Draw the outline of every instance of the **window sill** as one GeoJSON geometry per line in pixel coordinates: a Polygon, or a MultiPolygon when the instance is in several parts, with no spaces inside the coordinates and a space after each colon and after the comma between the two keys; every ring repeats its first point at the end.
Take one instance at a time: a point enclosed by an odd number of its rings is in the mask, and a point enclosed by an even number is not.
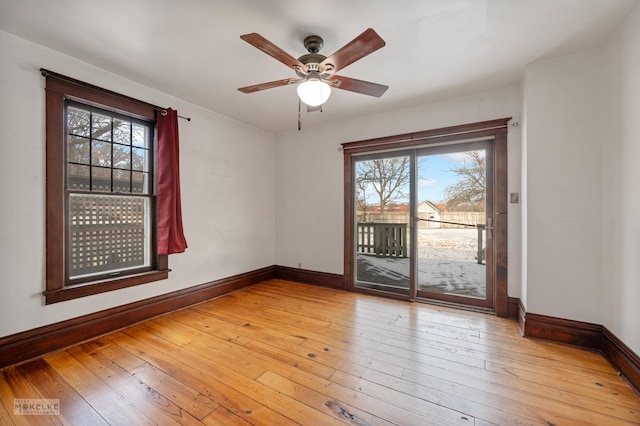
{"type": "Polygon", "coordinates": [[[47,305],[111,291],[161,280],[167,279],[170,269],[158,270],[106,280],[98,281],[66,287],[59,289],[44,291],[45,301],[47,305]]]}

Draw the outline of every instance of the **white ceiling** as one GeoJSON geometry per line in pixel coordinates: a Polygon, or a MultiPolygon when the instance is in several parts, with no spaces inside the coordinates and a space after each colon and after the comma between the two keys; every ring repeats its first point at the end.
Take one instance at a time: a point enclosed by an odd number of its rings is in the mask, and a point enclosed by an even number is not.
{"type": "Polygon", "coordinates": [[[323,54],[328,56],[371,26],[386,42],[386,46],[340,71],[341,75],[388,85],[389,89],[380,99],[342,90],[334,90],[322,113],[302,113],[305,128],[512,85],[519,81],[525,65],[537,60],[600,45],[640,0],[319,0],[315,1],[279,0],[0,0],[0,28],[6,31],[77,58],[111,72],[265,130],[277,133],[296,129],[298,104],[294,85],[244,95],[236,88],[295,76],[293,71],[239,38],[242,34],[257,32],[296,58],[306,52],[301,42],[306,35],[317,34],[324,38],[323,54]]]}

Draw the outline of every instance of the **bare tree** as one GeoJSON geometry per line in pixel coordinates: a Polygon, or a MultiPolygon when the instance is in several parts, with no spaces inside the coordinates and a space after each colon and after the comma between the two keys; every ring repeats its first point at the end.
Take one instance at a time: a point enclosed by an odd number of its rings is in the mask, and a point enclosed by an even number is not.
{"type": "Polygon", "coordinates": [[[116,189],[122,190],[122,185],[128,187],[130,181],[141,184],[145,170],[146,151],[145,146],[146,131],[144,126],[97,113],[92,114],[86,110],[73,107],[69,107],[67,116],[68,170],[69,175],[85,180],[84,187],[89,186],[89,167],[92,167],[93,179],[113,180],[115,184],[121,185],[116,189]]]}
{"type": "MultiPolygon", "coordinates": [[[[359,193],[358,200],[362,197],[366,206],[366,193],[370,188],[378,195],[379,203],[379,212],[383,213],[386,206],[391,202],[407,196],[404,190],[410,178],[409,166],[409,157],[408,156],[370,160],[358,162],[357,169],[356,185],[359,193]]],[[[362,206],[360,200],[358,205],[362,206]]]]}
{"type": "Polygon", "coordinates": [[[484,156],[481,155],[481,151],[470,151],[466,153],[470,158],[470,163],[465,162],[462,167],[451,169],[452,172],[458,174],[459,178],[457,182],[446,187],[444,193],[446,205],[448,210],[478,211],[484,211],[485,207],[486,177],[486,164],[484,156]]]}

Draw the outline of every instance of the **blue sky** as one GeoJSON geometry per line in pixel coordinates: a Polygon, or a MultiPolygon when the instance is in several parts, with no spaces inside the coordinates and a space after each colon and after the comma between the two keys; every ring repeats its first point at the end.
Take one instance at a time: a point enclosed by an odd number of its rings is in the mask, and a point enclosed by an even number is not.
{"type": "Polygon", "coordinates": [[[444,202],[443,192],[447,186],[454,183],[458,178],[456,174],[449,170],[460,167],[464,162],[464,157],[468,157],[463,154],[441,154],[424,157],[419,157],[418,162],[418,203],[427,200],[436,203],[444,202]]]}

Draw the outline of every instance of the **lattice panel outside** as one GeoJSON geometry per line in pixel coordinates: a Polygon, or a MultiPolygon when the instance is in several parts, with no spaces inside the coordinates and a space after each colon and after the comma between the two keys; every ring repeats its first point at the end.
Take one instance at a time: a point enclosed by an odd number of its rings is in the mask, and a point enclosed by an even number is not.
{"type": "Polygon", "coordinates": [[[71,194],[69,209],[69,266],[71,278],[84,275],[116,271],[129,268],[149,266],[148,239],[148,224],[145,218],[149,216],[149,201],[146,197],[124,196],[110,196],[71,194]]]}

